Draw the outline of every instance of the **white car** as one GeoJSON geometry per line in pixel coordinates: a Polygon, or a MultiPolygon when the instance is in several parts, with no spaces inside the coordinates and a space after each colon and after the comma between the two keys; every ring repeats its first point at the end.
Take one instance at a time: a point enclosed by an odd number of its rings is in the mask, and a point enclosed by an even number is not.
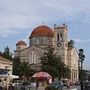
{"type": "Polygon", "coordinates": [[[13,84],[13,86],[20,86],[21,84],[21,80],[15,80],[13,84]]]}

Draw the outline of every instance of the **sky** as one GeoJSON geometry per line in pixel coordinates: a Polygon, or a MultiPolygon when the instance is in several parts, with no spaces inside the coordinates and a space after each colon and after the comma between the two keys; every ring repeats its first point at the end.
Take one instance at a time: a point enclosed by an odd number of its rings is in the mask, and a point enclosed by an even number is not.
{"type": "Polygon", "coordinates": [[[6,46],[10,46],[8,47],[12,50],[11,51],[15,50],[15,46],[17,41],[22,40],[26,41],[28,45],[28,38],[30,35],[33,29],[40,25],[42,25],[44,21],[45,26],[46,25],[47,25],[52,28],[54,27],[54,24],[61,25],[62,23],[66,23],[68,27],[68,34],[69,40],[71,39],[75,41],[75,48],[76,46],[77,50],[83,48],[84,50],[85,57],[84,66],[85,69],[89,69],[90,70],[90,49],[90,0],[0,0],[0,51],[3,51],[6,46]]]}

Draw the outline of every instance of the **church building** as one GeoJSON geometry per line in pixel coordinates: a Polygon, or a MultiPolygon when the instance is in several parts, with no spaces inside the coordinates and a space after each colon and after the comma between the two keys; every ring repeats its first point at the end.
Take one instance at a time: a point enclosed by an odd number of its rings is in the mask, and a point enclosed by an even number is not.
{"type": "Polygon", "coordinates": [[[75,47],[70,47],[68,44],[69,40],[68,42],[68,29],[67,25],[63,24],[59,26],[55,25],[54,24],[54,28],[50,28],[49,26],[45,25],[41,25],[37,27],[34,29],[33,30],[30,35],[29,38],[29,46],[27,46],[27,44],[23,41],[21,40],[16,43],[16,48],[15,57],[19,57],[22,63],[23,62],[29,62],[27,63],[31,64],[32,68],[39,70],[40,70],[41,63],[40,62],[40,58],[45,51],[45,47],[53,47],[55,51],[55,53],[56,51],[58,55],[60,55],[65,64],[70,68],[71,72],[71,81],[74,82],[78,81],[78,59],[79,61],[78,53],[75,47]]]}

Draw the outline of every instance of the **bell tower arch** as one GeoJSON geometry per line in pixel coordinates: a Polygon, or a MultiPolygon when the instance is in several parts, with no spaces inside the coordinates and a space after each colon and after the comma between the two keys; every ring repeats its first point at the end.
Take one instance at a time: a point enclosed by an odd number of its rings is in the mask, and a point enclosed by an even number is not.
{"type": "Polygon", "coordinates": [[[68,45],[67,34],[68,28],[67,30],[67,25],[65,24],[60,25],[62,26],[56,26],[55,24],[54,29],[54,46],[56,50],[57,52],[58,50],[58,53],[63,59],[66,65],[67,63],[67,51],[68,45]]]}

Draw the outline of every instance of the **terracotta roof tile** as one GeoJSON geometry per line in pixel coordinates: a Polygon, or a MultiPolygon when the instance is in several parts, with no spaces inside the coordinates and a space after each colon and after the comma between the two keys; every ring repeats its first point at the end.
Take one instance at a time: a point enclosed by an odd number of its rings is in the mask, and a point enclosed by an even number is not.
{"type": "Polygon", "coordinates": [[[54,35],[54,33],[52,29],[47,26],[43,25],[41,26],[39,26],[33,30],[30,36],[31,37],[53,37],[54,35]]]}
{"type": "Polygon", "coordinates": [[[19,45],[27,45],[24,41],[20,40],[22,41],[18,41],[16,44],[16,46],[19,45]]]}

